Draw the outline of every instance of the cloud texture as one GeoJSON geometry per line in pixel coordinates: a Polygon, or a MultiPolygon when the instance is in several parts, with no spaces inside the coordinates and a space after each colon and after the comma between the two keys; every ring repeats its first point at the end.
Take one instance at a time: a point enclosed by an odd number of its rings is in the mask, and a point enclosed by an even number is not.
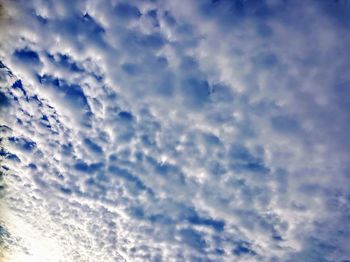
{"type": "Polygon", "coordinates": [[[111,261],[350,261],[350,191],[349,187],[350,105],[350,33],[350,4],[346,1],[231,0],[175,1],[99,1],[95,0],[61,1],[5,1],[8,27],[1,35],[1,78],[5,99],[10,105],[1,128],[5,148],[1,153],[6,186],[4,196],[8,212],[0,230],[10,261],[29,261],[28,257],[42,261],[111,261]]]}

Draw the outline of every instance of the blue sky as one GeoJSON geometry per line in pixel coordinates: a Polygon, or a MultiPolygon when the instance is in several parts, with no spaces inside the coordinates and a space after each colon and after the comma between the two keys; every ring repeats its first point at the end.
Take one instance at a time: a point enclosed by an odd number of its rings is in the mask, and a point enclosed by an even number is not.
{"type": "Polygon", "coordinates": [[[3,25],[0,32],[1,84],[1,103],[2,169],[5,188],[1,189],[1,242],[5,260],[13,262],[28,261],[242,261],[350,261],[350,191],[349,186],[350,120],[349,116],[350,102],[350,2],[343,0],[336,1],[246,0],[159,1],[155,0],[58,0],[4,1],[3,25]]]}

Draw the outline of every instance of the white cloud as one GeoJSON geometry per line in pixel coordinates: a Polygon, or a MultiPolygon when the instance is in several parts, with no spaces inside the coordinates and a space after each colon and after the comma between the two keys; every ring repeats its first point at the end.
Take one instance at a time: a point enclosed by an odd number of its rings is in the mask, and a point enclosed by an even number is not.
{"type": "MultiPolygon", "coordinates": [[[[3,69],[5,92],[12,103],[4,123],[13,129],[6,142],[6,149],[14,155],[5,157],[4,166],[9,168],[5,177],[8,185],[5,196],[9,215],[27,226],[29,234],[14,231],[16,222],[4,222],[11,239],[22,238],[24,247],[33,250],[39,248],[26,242],[33,233],[49,245],[40,255],[58,250],[65,261],[272,261],[320,261],[339,261],[348,259],[347,244],[349,195],[348,182],[348,82],[348,25],[327,11],[331,6],[336,13],[349,7],[341,3],[324,6],[312,1],[305,4],[276,1],[164,1],[160,3],[153,1],[31,1],[7,4],[10,18],[0,54],[2,61],[12,70],[12,77],[3,69]],[[11,86],[19,78],[23,85],[11,86]]],[[[21,246],[8,240],[16,251],[21,246]]]]}

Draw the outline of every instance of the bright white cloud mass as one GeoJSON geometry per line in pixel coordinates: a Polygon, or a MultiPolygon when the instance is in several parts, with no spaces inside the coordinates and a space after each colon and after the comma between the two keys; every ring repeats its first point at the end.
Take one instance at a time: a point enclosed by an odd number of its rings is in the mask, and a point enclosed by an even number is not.
{"type": "Polygon", "coordinates": [[[350,260],[350,3],[345,0],[301,1],[285,0],[135,0],[5,0],[3,4],[0,57],[1,61],[1,166],[2,170],[0,232],[2,256],[5,261],[17,262],[98,261],[268,261],[345,262],[350,260]]]}

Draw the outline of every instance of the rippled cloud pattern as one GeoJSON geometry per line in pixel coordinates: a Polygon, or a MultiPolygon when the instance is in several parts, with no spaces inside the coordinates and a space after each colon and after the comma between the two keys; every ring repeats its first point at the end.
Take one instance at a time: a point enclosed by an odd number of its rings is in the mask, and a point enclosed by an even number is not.
{"type": "Polygon", "coordinates": [[[345,0],[303,1],[281,0],[162,0],[20,0],[4,1],[6,26],[1,31],[0,65],[1,87],[1,194],[4,211],[0,218],[0,243],[8,261],[107,261],[286,261],[317,262],[350,261],[350,19],[350,2],[345,0]]]}

